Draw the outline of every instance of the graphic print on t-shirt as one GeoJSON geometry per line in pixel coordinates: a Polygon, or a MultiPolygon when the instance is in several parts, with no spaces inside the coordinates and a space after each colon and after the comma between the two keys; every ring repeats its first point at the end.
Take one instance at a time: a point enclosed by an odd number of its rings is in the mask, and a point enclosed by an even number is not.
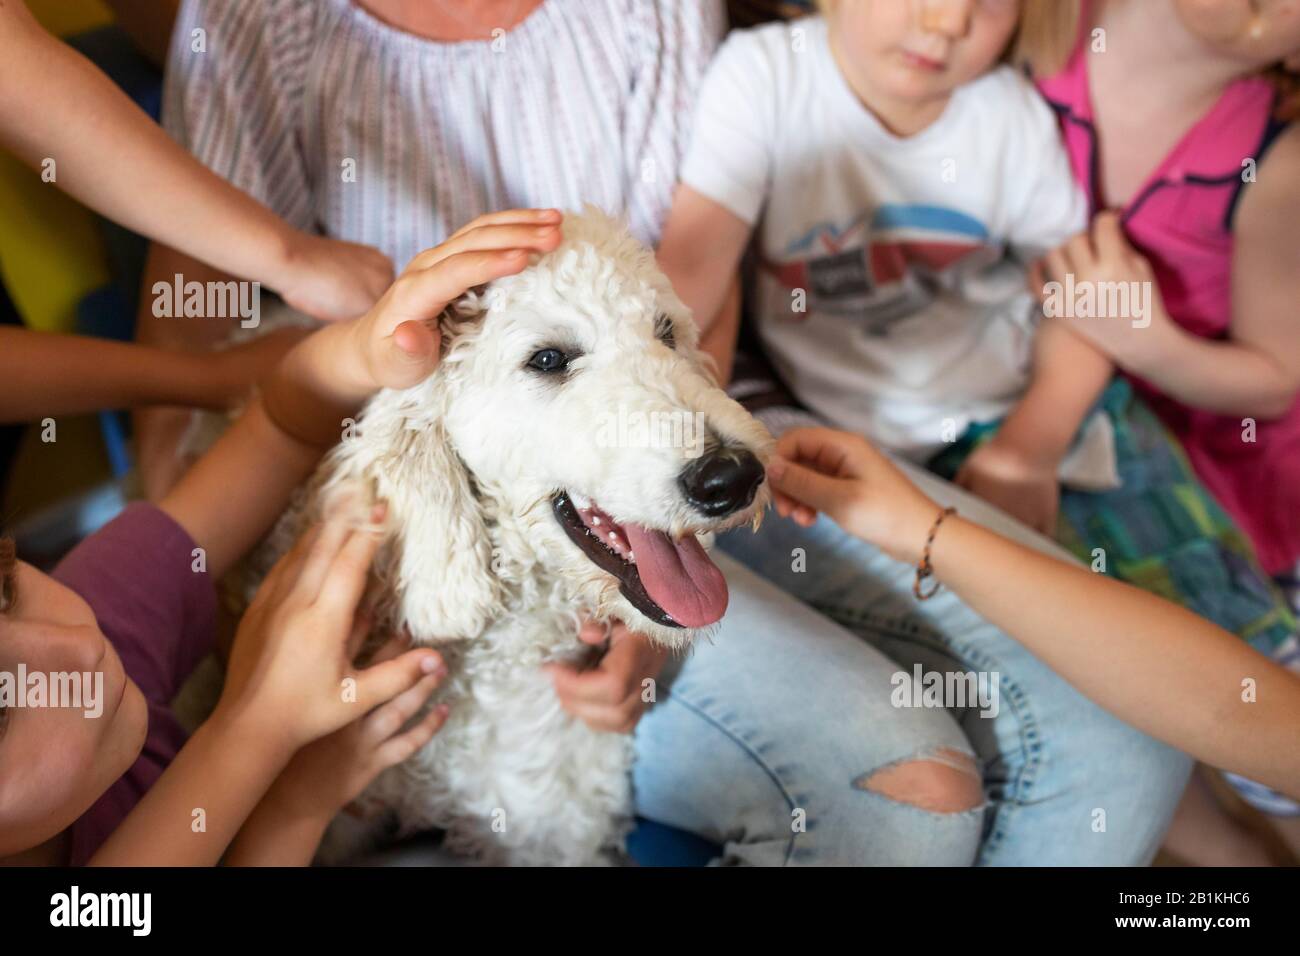
{"type": "MultiPolygon", "coordinates": [[[[944,288],[951,288],[958,282],[958,273],[988,265],[998,254],[971,257],[980,252],[992,253],[988,228],[968,214],[939,206],[888,204],[858,215],[842,227],[833,222],[820,222],[787,245],[780,263],[764,259],[762,267],[788,288],[807,290],[808,310],[862,321],[865,333],[874,336],[886,335],[891,327],[925,309],[944,288]]],[[[798,322],[809,313],[794,311],[791,316],[798,322]]]]}

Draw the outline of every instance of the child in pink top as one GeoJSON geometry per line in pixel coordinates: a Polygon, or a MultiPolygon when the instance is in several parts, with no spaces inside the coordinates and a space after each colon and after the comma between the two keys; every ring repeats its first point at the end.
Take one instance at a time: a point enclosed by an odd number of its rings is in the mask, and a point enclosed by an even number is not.
{"type": "MultiPolygon", "coordinates": [[[[1085,283],[1144,283],[1154,290],[1148,322],[1075,318],[1070,328],[1117,366],[1182,445],[1198,477],[1250,538],[1266,571],[1279,576],[1295,569],[1300,555],[1300,343],[1296,313],[1300,288],[1300,125],[1289,122],[1300,114],[1300,2],[1282,0],[1083,0],[1079,43],[1064,69],[1039,84],[1059,114],[1076,175],[1097,214],[1091,234],[1048,257],[1045,278],[1085,283]]],[[[1191,788],[1170,840],[1210,863],[1240,859],[1204,792],[1191,788]]],[[[1241,794],[1261,809],[1288,818],[1298,805],[1257,784],[1232,777],[1241,794]]],[[[1300,668],[1300,650],[1293,636],[1272,649],[1279,662],[1300,668]]],[[[1299,818],[1277,824],[1286,842],[1300,846],[1299,818]]]]}
{"type": "Polygon", "coordinates": [[[1158,0],[1145,4],[1091,3],[1085,7],[1088,29],[1066,68],[1040,85],[1061,115],[1072,164],[1095,209],[1118,209],[1126,239],[1147,262],[1159,293],[1152,327],[1140,335],[1088,323],[1075,326],[1133,379],[1140,393],[1181,441],[1199,477],[1254,541],[1261,563],[1273,575],[1293,569],[1300,558],[1300,366],[1295,307],[1300,298],[1300,130],[1285,122],[1299,104],[1257,71],[1281,61],[1300,69],[1300,4],[1158,0]],[[1183,69],[1162,69],[1161,85],[1181,83],[1179,98],[1144,96],[1131,87],[1109,87],[1104,71],[1122,67],[1090,52],[1093,26],[1108,31],[1115,60],[1129,55],[1119,48],[1126,36],[1142,36],[1142,58],[1158,59],[1138,25],[1154,16],[1168,40],[1199,55],[1183,69]],[[1142,110],[1158,107],[1162,115],[1150,136],[1139,141],[1105,134],[1144,121],[1142,110]],[[1150,169],[1164,128],[1184,134],[1150,169]]]}

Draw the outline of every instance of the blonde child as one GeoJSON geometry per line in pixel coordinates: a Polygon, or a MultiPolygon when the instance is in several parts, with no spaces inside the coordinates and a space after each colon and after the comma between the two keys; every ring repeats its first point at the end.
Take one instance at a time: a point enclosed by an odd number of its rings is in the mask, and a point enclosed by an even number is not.
{"type": "MultiPolygon", "coordinates": [[[[1072,36],[1049,0],[830,0],[818,16],[731,34],[706,77],[690,146],[659,252],[660,261],[726,366],[736,338],[735,314],[723,307],[735,271],[752,237],[757,269],[753,323],[772,363],[805,409],[921,465],[980,424],[1004,417],[1023,395],[1035,367],[1067,382],[1080,371],[1043,347],[1026,281],[1029,263],[1086,227],[1086,212],[1051,110],[1010,60],[1068,49],[1072,36]]],[[[979,859],[983,864],[1140,862],[1151,858],[1184,782],[1189,762],[1136,736],[1120,746],[1106,740],[1091,704],[1060,692],[1057,675],[950,593],[915,605],[910,568],[824,519],[807,527],[771,522],[754,537],[728,536],[723,548],[905,666],[996,674],[1017,702],[991,717],[950,704],[983,763],[993,811],[979,859]],[[1143,829],[1123,854],[1111,842],[1071,838],[1076,807],[1059,797],[1082,786],[1143,810],[1127,819],[1143,829]]],[[[1061,471],[1074,482],[1104,484],[1114,478],[1104,421],[1061,471]]],[[[768,414],[776,431],[790,421],[768,414]]]]}

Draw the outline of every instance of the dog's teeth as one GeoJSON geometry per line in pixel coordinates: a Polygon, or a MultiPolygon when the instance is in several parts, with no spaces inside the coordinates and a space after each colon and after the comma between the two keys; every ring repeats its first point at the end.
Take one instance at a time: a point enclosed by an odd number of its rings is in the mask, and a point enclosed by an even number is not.
{"type": "Polygon", "coordinates": [[[592,516],[592,523],[597,526],[600,526],[602,522],[599,516],[592,516]]]}
{"type": "Polygon", "coordinates": [[[629,551],[627,555],[627,559],[629,563],[635,563],[635,555],[633,551],[629,551]]]}

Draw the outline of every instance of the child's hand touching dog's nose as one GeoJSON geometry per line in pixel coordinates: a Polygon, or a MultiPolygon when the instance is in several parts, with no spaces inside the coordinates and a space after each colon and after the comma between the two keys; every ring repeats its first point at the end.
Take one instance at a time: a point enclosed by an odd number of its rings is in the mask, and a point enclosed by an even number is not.
{"type": "Polygon", "coordinates": [[[821,511],[849,532],[877,546],[895,558],[913,564],[919,560],[928,531],[940,509],[867,440],[855,434],[822,428],[788,430],[778,441],[775,455],[768,467],[778,513],[805,526],[811,525],[821,511]]]}

